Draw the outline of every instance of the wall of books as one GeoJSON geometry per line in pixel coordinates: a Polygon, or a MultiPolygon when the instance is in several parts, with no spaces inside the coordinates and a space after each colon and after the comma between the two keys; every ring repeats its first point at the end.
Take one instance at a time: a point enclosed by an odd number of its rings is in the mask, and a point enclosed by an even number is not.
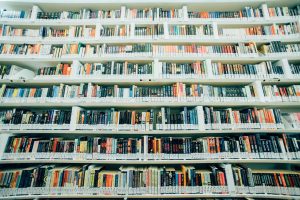
{"type": "Polygon", "coordinates": [[[163,1],[153,0],[145,2],[134,0],[110,1],[57,1],[27,0],[21,2],[12,0],[0,2],[0,199],[94,198],[165,199],[179,198],[186,199],[248,199],[272,198],[277,199],[300,199],[300,2],[296,0],[281,1],[275,0],[218,0],[214,1],[202,0],[163,1]]]}

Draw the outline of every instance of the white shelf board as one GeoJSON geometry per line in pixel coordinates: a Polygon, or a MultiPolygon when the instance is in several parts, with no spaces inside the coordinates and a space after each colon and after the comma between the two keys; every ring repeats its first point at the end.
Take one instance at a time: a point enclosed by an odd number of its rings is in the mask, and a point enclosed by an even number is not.
{"type": "Polygon", "coordinates": [[[226,107],[260,107],[269,108],[267,107],[276,108],[300,108],[300,101],[296,102],[240,102],[236,101],[228,102],[223,101],[215,102],[211,101],[207,102],[171,102],[173,101],[165,102],[153,102],[149,101],[141,102],[120,102],[116,101],[106,102],[97,102],[91,101],[93,102],[46,102],[34,103],[36,102],[31,103],[27,102],[13,103],[5,103],[1,102],[0,107],[4,108],[9,107],[17,107],[15,108],[24,107],[70,107],[74,106],[85,107],[95,107],[99,108],[104,107],[113,107],[124,108],[128,107],[132,108],[153,107],[162,107],[166,106],[170,107],[191,106],[203,106],[226,107]]]}
{"type": "Polygon", "coordinates": [[[184,164],[205,164],[210,163],[214,164],[227,163],[235,164],[240,163],[248,164],[252,163],[259,164],[270,164],[274,163],[281,164],[293,164],[300,165],[300,160],[294,160],[272,159],[222,159],[192,160],[81,160],[59,159],[55,159],[51,160],[47,159],[37,159],[35,160],[0,160],[0,164],[67,164],[121,164],[125,164],[123,163],[130,164],[142,165],[147,164],[179,164],[177,163],[184,164]]]}
{"type": "Polygon", "coordinates": [[[140,198],[144,199],[155,198],[170,198],[174,199],[187,198],[250,198],[271,199],[300,199],[300,196],[281,195],[265,194],[154,194],[132,195],[73,195],[69,194],[71,195],[25,195],[6,197],[1,197],[1,199],[43,199],[41,198],[58,199],[71,198],[75,199],[80,198],[82,199],[87,198],[108,198],[106,199],[115,198],[140,198]]]}
{"type": "Polygon", "coordinates": [[[231,85],[248,84],[252,83],[257,80],[261,80],[263,85],[268,84],[288,84],[293,83],[295,84],[300,83],[300,77],[297,79],[279,79],[281,78],[273,79],[241,79],[233,77],[229,78],[219,79],[212,79],[190,78],[153,78],[149,79],[139,78],[134,78],[126,79],[123,75],[123,79],[113,76],[109,78],[105,79],[101,78],[93,78],[93,76],[89,77],[87,76],[75,78],[71,76],[60,76],[62,77],[57,76],[52,78],[34,79],[26,80],[0,80],[0,84],[15,85],[24,85],[28,86],[41,85],[50,85],[62,83],[69,84],[90,83],[88,82],[109,85],[109,84],[128,85],[132,84],[143,85],[155,85],[172,84],[177,82],[188,83],[196,83],[218,85],[231,85]]]}
{"type": "Polygon", "coordinates": [[[100,134],[107,135],[171,135],[169,134],[176,135],[198,135],[221,134],[241,134],[239,133],[247,134],[254,133],[252,134],[259,133],[270,133],[270,134],[274,133],[280,134],[284,133],[289,134],[298,134],[300,133],[300,129],[253,129],[249,130],[241,129],[236,129],[234,130],[202,130],[204,131],[196,130],[164,130],[142,131],[116,131],[88,130],[76,130],[72,131],[68,130],[2,130],[1,129],[0,134],[6,134],[4,133],[13,134],[38,134],[42,135],[46,134],[46,135],[50,134],[69,135],[79,134],[94,135],[102,135],[100,134]]]}
{"type": "Polygon", "coordinates": [[[292,16],[290,17],[272,17],[268,19],[262,18],[230,18],[226,19],[222,18],[189,18],[187,21],[182,19],[154,19],[156,20],[148,19],[119,19],[121,18],[115,19],[62,19],[64,20],[58,19],[54,20],[48,19],[49,20],[41,19],[32,20],[30,19],[17,19],[1,18],[0,21],[1,24],[12,25],[29,26],[27,27],[34,26],[62,26],[81,25],[94,26],[98,24],[105,25],[116,25],[129,24],[133,23],[137,25],[165,24],[163,23],[167,22],[170,24],[176,24],[180,25],[187,24],[210,24],[215,22],[219,25],[267,25],[275,23],[280,23],[295,22],[299,20],[300,16],[292,16]]]}
{"type": "Polygon", "coordinates": [[[40,62],[72,62],[73,60],[77,60],[80,62],[89,62],[112,61],[120,60],[135,61],[151,61],[155,59],[166,61],[190,61],[210,59],[213,61],[244,62],[246,61],[253,62],[259,62],[268,60],[272,61],[276,61],[280,59],[286,58],[289,60],[300,60],[300,52],[295,52],[291,53],[277,53],[266,55],[261,56],[247,55],[242,55],[236,56],[232,55],[208,54],[183,54],[183,53],[164,55],[151,55],[130,53],[124,54],[106,54],[99,56],[91,57],[69,56],[63,56],[60,58],[53,58],[49,55],[50,56],[30,55],[8,55],[4,54],[0,55],[0,62],[16,62],[18,61],[25,64],[27,63],[40,62]]]}

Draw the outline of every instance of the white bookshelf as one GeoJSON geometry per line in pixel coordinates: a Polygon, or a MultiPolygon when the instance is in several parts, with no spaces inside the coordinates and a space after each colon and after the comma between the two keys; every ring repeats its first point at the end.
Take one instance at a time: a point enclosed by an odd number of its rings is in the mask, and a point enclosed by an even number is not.
{"type": "MultiPolygon", "coordinates": [[[[259,95],[255,98],[206,97],[196,98],[168,97],[156,98],[152,97],[112,98],[94,98],[90,96],[78,98],[0,98],[0,109],[13,108],[43,109],[60,108],[68,109],[72,111],[70,124],[23,124],[19,125],[9,124],[0,124],[0,166],[19,166],[61,164],[94,164],[120,166],[125,163],[133,166],[156,165],[204,165],[213,164],[218,165],[226,171],[227,186],[204,186],[168,188],[152,188],[154,192],[148,192],[138,188],[71,188],[0,188],[0,199],[24,199],[105,198],[133,198],[173,198],[177,199],[192,198],[243,198],[300,199],[300,188],[292,188],[264,186],[247,187],[235,186],[233,178],[232,165],[239,164],[274,168],[279,165],[288,170],[300,165],[300,152],[252,154],[248,153],[223,153],[197,155],[155,154],[150,153],[121,155],[86,153],[4,153],[4,149],[9,136],[14,136],[51,137],[103,136],[134,137],[146,135],[179,137],[235,136],[249,134],[278,135],[282,133],[290,135],[299,135],[300,131],[299,127],[293,128],[280,124],[237,124],[233,122],[222,128],[223,124],[204,124],[203,106],[210,106],[220,108],[278,108],[290,111],[300,111],[300,97],[273,100],[265,97],[262,90],[263,86],[274,84],[283,85],[300,84],[300,74],[292,75],[290,63],[300,63],[300,52],[269,53],[265,55],[261,53],[242,54],[232,53],[210,53],[206,54],[196,53],[128,53],[110,54],[103,51],[91,56],[71,55],[63,55],[58,58],[51,55],[22,55],[0,54],[0,64],[15,64],[29,71],[23,71],[24,79],[19,79],[19,76],[10,76],[0,80],[1,85],[21,87],[31,87],[86,83],[90,84],[119,85],[158,86],[177,83],[196,83],[222,86],[235,85],[255,85],[259,95]],[[77,124],[78,111],[85,109],[120,108],[129,109],[175,107],[193,107],[197,110],[198,124],[187,124],[183,127],[171,130],[162,125],[160,130],[144,130],[128,125],[113,124],[109,126],[77,124]],[[42,66],[53,66],[59,63],[70,63],[74,68],[85,63],[99,63],[109,61],[128,61],[140,63],[153,63],[153,74],[119,75],[56,75],[34,76],[29,70],[35,71],[42,66]],[[260,74],[256,76],[230,75],[213,76],[212,62],[247,64],[256,64],[264,61],[273,61],[282,66],[284,74],[260,74]],[[163,75],[162,70],[162,62],[192,62],[201,60],[207,64],[207,72],[198,76],[186,75],[163,75]]],[[[149,43],[154,45],[179,44],[219,45],[254,42],[258,46],[274,41],[280,41],[284,43],[300,43],[300,15],[275,17],[269,16],[268,7],[285,6],[293,7],[300,4],[299,0],[284,1],[280,0],[158,0],[141,1],[135,0],[54,0],[47,2],[40,0],[5,0],[0,3],[0,7],[15,10],[32,10],[30,18],[22,19],[0,18],[0,25],[37,29],[43,26],[65,28],[73,26],[83,26],[96,27],[96,37],[42,37],[0,36],[0,43],[15,44],[44,44],[59,45],[79,43],[102,45],[120,45],[149,43]],[[121,17],[108,19],[37,19],[37,11],[79,10],[83,7],[97,9],[119,9],[121,17]],[[219,33],[218,28],[225,27],[242,28],[263,25],[284,24],[295,22],[298,26],[298,33],[286,35],[262,35],[226,36],[219,33]],[[188,11],[240,10],[247,5],[256,8],[262,8],[263,17],[223,18],[188,18],[188,11]],[[147,8],[150,7],[175,8],[182,9],[181,18],[140,18],[132,19],[126,15],[126,8],[147,8]],[[178,36],[169,34],[169,25],[208,25],[213,25],[213,35],[178,36]],[[126,36],[100,36],[101,26],[127,25],[132,29],[126,36]],[[135,26],[146,26],[148,25],[163,25],[164,34],[157,36],[135,36],[135,26]]]]}

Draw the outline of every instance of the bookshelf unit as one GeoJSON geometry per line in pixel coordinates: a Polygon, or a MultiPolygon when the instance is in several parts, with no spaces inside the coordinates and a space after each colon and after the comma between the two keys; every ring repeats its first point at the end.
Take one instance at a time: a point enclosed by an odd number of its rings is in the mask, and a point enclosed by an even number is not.
{"type": "Polygon", "coordinates": [[[65,198],[164,199],[203,199],[207,198],[246,199],[300,199],[300,0],[152,0],[147,1],[129,0],[71,0],[46,2],[42,0],[7,0],[0,3],[0,199],[61,199],[65,198]]]}

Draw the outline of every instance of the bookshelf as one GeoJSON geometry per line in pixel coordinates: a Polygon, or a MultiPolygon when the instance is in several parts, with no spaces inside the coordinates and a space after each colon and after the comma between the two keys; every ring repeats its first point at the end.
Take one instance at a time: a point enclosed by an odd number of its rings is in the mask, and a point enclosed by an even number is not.
{"type": "Polygon", "coordinates": [[[57,1],[27,0],[22,2],[11,0],[0,3],[0,188],[0,199],[58,199],[62,198],[167,199],[205,198],[248,199],[300,199],[300,193],[300,30],[300,2],[296,0],[283,1],[277,0],[200,0],[152,0],[145,2],[134,0],[118,0],[57,1]]]}

